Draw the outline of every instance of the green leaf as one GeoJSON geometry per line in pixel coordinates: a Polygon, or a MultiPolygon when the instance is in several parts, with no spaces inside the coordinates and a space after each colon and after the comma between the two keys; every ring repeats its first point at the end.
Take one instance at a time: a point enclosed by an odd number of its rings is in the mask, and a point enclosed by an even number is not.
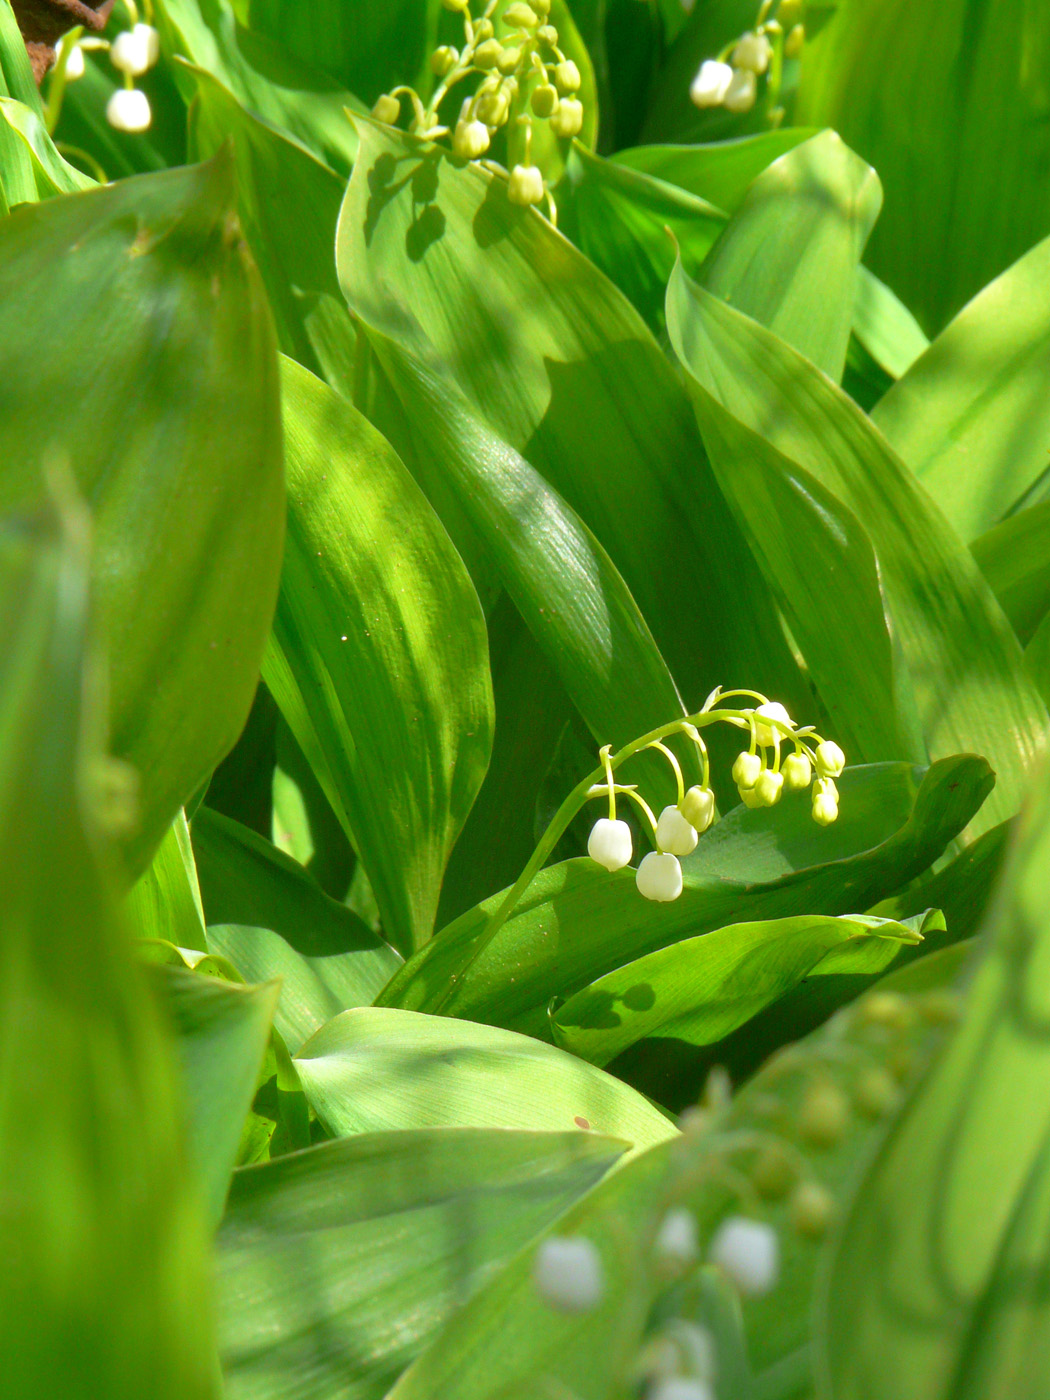
{"type": "Polygon", "coordinates": [[[864,348],[881,368],[894,379],[902,377],[929,347],[929,341],[910,312],[888,287],[862,265],[858,269],[858,276],[853,311],[853,332],[864,348]]]}
{"type": "Polygon", "coordinates": [[[6,1392],[13,1396],[59,1396],[77,1400],[209,1400],[214,1394],[205,1227],[177,1128],[181,1108],[172,1054],[117,913],[101,825],[98,672],[83,657],[89,584],[84,521],[71,503],[62,515],[5,520],[0,530],[0,981],[0,1199],[18,1206],[0,1211],[0,1247],[8,1264],[0,1276],[0,1340],[6,1392]]]}
{"type": "Polygon", "coordinates": [[[615,153],[611,158],[612,164],[640,172],[680,188],[730,214],[740,206],[753,182],[777,159],[818,134],[813,129],[789,127],[744,138],[707,144],[633,146],[615,153]]]}
{"type": "Polygon", "coordinates": [[[290,1385],[302,1400],[381,1400],[402,1370],[438,1335],[448,1317],[491,1279],[496,1269],[596,1183],[623,1146],[591,1133],[544,1134],[499,1130],[441,1128],[414,1132],[359,1135],[236,1173],[218,1242],[222,1356],[228,1400],[287,1400],[290,1385]]]}
{"type": "Polygon", "coordinates": [[[67,461],[93,511],[96,530],[94,577],[101,625],[110,647],[110,715],[113,751],[138,770],[141,781],[141,825],[128,850],[132,874],[141,873],[179,809],[197,791],[237,737],[248,713],[276,594],[284,516],[275,351],[265,296],[232,217],[231,166],[222,158],[208,165],[167,172],[24,208],[0,224],[0,512],[22,507],[43,498],[42,462],[67,461]],[[89,372],[98,393],[70,394],[89,372]]]}
{"type": "Polygon", "coordinates": [[[665,358],[627,300],[535,211],[517,209],[506,199],[506,182],[475,164],[464,166],[391,130],[362,122],[362,155],[354,169],[340,223],[337,260],[347,301],[362,321],[426,364],[443,364],[487,426],[564,497],[606,549],[646,620],[688,706],[728,678],[747,675],[759,689],[802,704],[797,667],[786,651],[767,589],[751,563],[706,464],[687,400],[665,358]],[[672,569],[654,568],[655,560],[674,560],[672,569]]]}
{"type": "Polygon", "coordinates": [[[285,359],[283,376],[290,531],[273,635],[265,667],[267,683],[367,871],[388,937],[402,948],[418,948],[431,934],[445,864],[484,776],[491,747],[491,691],[484,620],[473,585],[435,514],[391,447],[354,408],[294,362],[285,359]]]}
{"type": "MultiPolygon", "coordinates": [[[[20,102],[0,97],[0,116],[24,147],[31,163],[35,184],[35,192],[30,196],[33,200],[95,187],[95,181],[64,160],[58,151],[41,118],[36,111],[20,102]]],[[[7,148],[9,137],[6,131],[0,139],[0,150],[7,148]]],[[[10,203],[18,202],[7,190],[10,203]]],[[[29,188],[27,179],[25,193],[29,188]]]]}
{"type": "Polygon", "coordinates": [[[246,1118],[251,1106],[269,1040],[279,989],[277,982],[262,986],[241,986],[200,974],[157,964],[150,969],[153,986],[173,1028],[187,1098],[190,1154],[203,1187],[210,1223],[216,1227],[221,1220],[246,1118]]]}
{"type": "Polygon", "coordinates": [[[180,811],[156,853],[151,864],[128,894],[125,904],[127,921],[140,938],[166,941],[182,949],[207,951],[204,915],[188,825],[184,813],[180,811]]]}
{"type": "Polygon", "coordinates": [[[968,542],[1035,497],[1045,494],[1050,409],[1045,392],[1045,371],[1050,338],[1050,238],[1038,244],[975,296],[873,410],[872,420],[928,490],[956,530],[968,542]]]}
{"type": "Polygon", "coordinates": [[[936,333],[975,293],[1050,230],[1050,201],[1041,174],[1050,158],[1044,78],[1050,59],[1050,14],[1043,6],[1000,6],[992,0],[946,0],[936,6],[886,4],[884,0],[852,0],[834,7],[823,26],[807,40],[795,116],[799,122],[830,126],[878,170],[886,191],[886,208],[871,243],[869,266],[906,302],[928,333],[936,333]],[[899,121],[906,112],[910,139],[899,140],[899,121]]]}
{"type": "Polygon", "coordinates": [[[915,944],[922,933],[901,923],[865,915],[837,918],[807,915],[758,923],[737,923],[677,943],[623,966],[575,994],[552,1016],[552,1030],[558,1046],[602,1066],[642,1038],[676,1039],[697,1045],[717,1042],[804,980],[828,952],[849,940],[876,938],[915,944]]]}
{"type": "MultiPolygon", "coordinates": [[[[284,974],[275,964],[297,958],[338,971],[339,996],[349,995],[354,987],[357,1004],[369,1004],[401,964],[400,956],[346,906],[328,897],[298,863],[245,827],[202,806],[193,819],[192,836],[210,941],[229,950],[227,955],[249,982],[284,974]],[[280,936],[281,942],[255,937],[263,929],[280,936]]],[[[291,985],[278,1012],[290,1029],[298,1014],[291,985]]]]}
{"type": "Polygon", "coordinates": [[[561,1132],[576,1126],[623,1139],[640,1149],[676,1134],[673,1123],[628,1086],[549,1044],[496,1027],[389,1008],[372,1007],[343,1012],[314,1035],[300,1050],[294,1060],[309,1102],[329,1132],[339,1136],[396,1129],[463,1126],[513,1128],[561,1132]]]}
{"type": "Polygon", "coordinates": [[[1050,501],[1015,514],[973,541],[971,549],[979,567],[995,593],[1022,646],[1027,646],[1050,608],[1050,501]]]}
{"type": "Polygon", "coordinates": [[[42,115],[42,106],[23,36],[9,0],[0,0],[0,92],[19,101],[38,115],[42,115]]]}
{"type": "Polygon", "coordinates": [[[850,150],[832,130],[817,135],[775,160],[754,182],[708,256],[699,278],[708,291],[771,329],[837,382],[842,376],[852,322],[860,257],[881,208],[882,193],[876,172],[850,150]]]}
{"type": "Polygon", "coordinates": [[[840,820],[830,828],[816,827],[805,797],[787,797],[773,809],[751,811],[740,807],[710,828],[683,864],[685,890],[672,904],[654,905],[637,894],[631,869],[611,875],[588,860],[571,860],[544,870],[529,888],[518,908],[474,961],[487,921],[504,896],[494,896],[453,923],[405,966],[378,998],[381,1004],[428,1012],[440,1004],[446,1014],[493,1022],[538,1035],[549,1035],[546,1006],[553,995],[569,996],[603,974],[651,951],[742,919],[753,921],[810,913],[838,916],[866,907],[923,872],[973,816],[990,789],[993,778],[984,760],[963,756],[933,765],[927,773],[899,763],[847,769],[840,780],[840,820]]]}
{"type": "Polygon", "coordinates": [[[1026,669],[1036,685],[1046,704],[1050,707],[1050,613],[1047,613],[1025,650],[1025,661],[1026,669]]]}
{"type": "Polygon", "coordinates": [[[1017,809],[1029,764],[1045,745],[1047,712],[1023,668],[1016,639],[972,558],[899,459],[857,406],[796,352],[763,328],[694,285],[677,268],[668,293],[668,327],[679,358],[702,387],[739,421],[764,436],[790,461],[801,465],[864,524],[876,553],[889,610],[914,687],[920,722],[931,757],[968,748],[985,754],[997,769],[997,790],[968,833],[972,839],[1017,809]]]}
{"type": "MultiPolygon", "coordinates": [[[[997,904],[988,921],[985,954],[969,986],[963,1021],[928,1071],[865,1173],[839,1239],[820,1302],[819,1338],[836,1397],[905,1400],[964,1393],[958,1384],[972,1372],[983,1307],[1004,1299],[996,1277],[997,1262],[1044,1149],[1050,1122],[1050,1040],[1047,1036],[1047,965],[1050,937],[1045,891],[1050,862],[1050,788],[1044,782],[1034,787],[997,904]]],[[[1022,1300],[1030,1286],[1021,1274],[1011,1279],[1012,1298],[1022,1300]]]]}

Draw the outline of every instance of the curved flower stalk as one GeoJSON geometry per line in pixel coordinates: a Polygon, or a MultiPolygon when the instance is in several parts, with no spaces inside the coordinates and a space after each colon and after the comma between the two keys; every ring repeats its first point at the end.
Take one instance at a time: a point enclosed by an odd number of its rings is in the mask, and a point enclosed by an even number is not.
{"type": "Polygon", "coordinates": [[[461,49],[445,44],[433,52],[429,67],[439,81],[427,105],[411,87],[401,85],[377,98],[372,115],[385,124],[396,125],[407,112],[408,131],[430,141],[450,137],[453,154],[471,161],[485,156],[499,130],[506,130],[509,171],[491,161],[485,162],[508,177],[508,199],[522,207],[546,205],[551,221],[556,223],[557,211],[544,170],[533,161],[533,129],[536,122],[545,122],[558,139],[568,140],[580,134],[585,110],[578,95],[582,79],[577,64],[560,49],[558,30],[549,22],[550,0],[486,0],[481,14],[475,17],[471,0],[442,0],[445,8],[461,16],[464,36],[461,49]],[[462,99],[457,117],[443,117],[441,110],[455,87],[473,79],[472,91],[462,99]],[[506,32],[501,40],[495,37],[496,20],[502,20],[506,32]]]}
{"type": "Polygon", "coordinates": [[[745,113],[753,109],[763,83],[767,87],[771,120],[775,126],[783,117],[783,109],[778,105],[785,59],[797,58],[801,52],[805,38],[802,0],[780,0],[773,14],[775,0],[763,0],[754,27],[729,43],[717,56],[702,63],[690,87],[690,98],[700,109],[722,107],[734,114],[745,113]]]}

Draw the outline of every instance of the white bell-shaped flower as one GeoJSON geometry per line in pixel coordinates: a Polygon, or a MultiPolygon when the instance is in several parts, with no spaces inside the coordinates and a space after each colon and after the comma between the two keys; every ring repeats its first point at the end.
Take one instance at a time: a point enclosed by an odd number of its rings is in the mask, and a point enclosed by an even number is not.
{"type": "Polygon", "coordinates": [[[656,1381],[646,1393],[646,1400],[715,1400],[715,1395],[709,1383],[703,1379],[692,1377],[669,1377],[656,1381]]]}
{"type": "Polygon", "coordinates": [[[542,173],[537,166],[524,166],[519,164],[514,166],[511,172],[508,188],[508,197],[511,203],[525,207],[539,204],[544,199],[544,185],[542,173]]]}
{"type": "Polygon", "coordinates": [[[667,852],[650,852],[640,861],[636,875],[636,884],[639,892],[644,898],[657,902],[672,902],[681,895],[683,887],[683,878],[680,863],[674,854],[667,852]]]}
{"type": "Polygon", "coordinates": [[[601,818],[593,826],[588,841],[588,856],[611,873],[629,865],[633,853],[631,828],[624,820],[601,818]]]}
{"type": "Polygon", "coordinates": [[[845,754],[838,744],[830,740],[826,740],[817,746],[815,754],[817,770],[821,777],[830,778],[838,777],[842,772],[845,766],[845,754]]]}
{"type": "Polygon", "coordinates": [[[739,754],[733,765],[732,776],[734,782],[742,793],[746,790],[753,788],[763,769],[763,762],[759,755],[744,751],[739,754]]]}
{"type": "Polygon", "coordinates": [[[784,737],[783,731],[763,721],[771,719],[779,721],[788,726],[793,727],[793,723],[785,707],[778,702],[770,702],[759,706],[755,709],[757,742],[765,746],[772,746],[775,742],[784,737]]]}
{"type": "Polygon", "coordinates": [[[656,831],[656,841],[660,850],[678,856],[688,855],[695,849],[698,839],[697,831],[676,806],[668,805],[662,811],[658,819],[656,831]]]}
{"type": "Polygon", "coordinates": [[[719,1267],[744,1295],[757,1297],[768,1293],[776,1284],[779,1273],[779,1243],[776,1233],[768,1224],[743,1217],[729,1217],[720,1225],[711,1242],[709,1253],[710,1260],[719,1267]]]}
{"type": "Polygon", "coordinates": [[[457,156],[471,160],[476,159],[487,151],[490,144],[490,134],[485,124],[477,120],[460,120],[456,125],[453,138],[453,150],[457,156]]]}
{"type": "Polygon", "coordinates": [[[754,786],[754,791],[761,800],[762,805],[769,807],[775,805],[780,799],[784,784],[783,774],[766,768],[759,776],[754,786]]]}
{"type": "Polygon", "coordinates": [[[604,1291],[604,1279],[601,1259],[594,1244],[584,1237],[558,1237],[545,1240],[537,1251],[533,1266],[533,1280],[539,1294],[556,1310],[568,1313],[583,1313],[593,1310],[601,1301],[604,1291]]]}
{"type": "Polygon", "coordinates": [[[686,791],[680,809],[682,814],[698,833],[702,833],[709,828],[714,818],[715,808],[714,792],[709,789],[694,785],[686,791]]]}
{"type": "Polygon", "coordinates": [[[160,43],[158,31],[148,24],[138,23],[131,30],[120,33],[113,42],[110,49],[110,60],[117,69],[133,77],[140,76],[157,64],[160,54],[160,43]]]}
{"type": "Polygon", "coordinates": [[[75,81],[83,76],[86,70],[85,54],[79,44],[73,44],[68,50],[65,62],[65,76],[67,81],[75,81]]]}
{"type": "Polygon", "coordinates": [[[139,90],[119,88],[112,94],[107,105],[106,112],[108,123],[117,130],[129,133],[139,133],[148,129],[151,124],[152,116],[150,105],[145,93],[139,90]]]}
{"type": "Polygon", "coordinates": [[[733,70],[729,64],[715,60],[705,60],[693,80],[690,89],[690,97],[695,106],[702,108],[716,107],[722,104],[733,78],[733,70]]]}
{"type": "Polygon", "coordinates": [[[723,99],[723,104],[727,110],[733,113],[747,113],[754,105],[757,93],[757,79],[755,73],[746,69],[735,69],[723,99]]]}
{"type": "Polygon", "coordinates": [[[756,74],[764,74],[768,69],[771,53],[771,45],[769,40],[764,34],[760,35],[749,31],[740,38],[731,55],[732,63],[735,68],[749,70],[756,74]]]}
{"type": "Polygon", "coordinates": [[[784,760],[782,767],[785,787],[787,791],[798,791],[807,788],[812,780],[812,766],[807,755],[797,751],[784,760]]]}
{"type": "Polygon", "coordinates": [[[699,1251],[696,1220],[692,1212],[682,1206],[669,1211],[662,1221],[655,1240],[654,1249],[657,1256],[668,1261],[685,1265],[691,1264],[698,1256],[699,1251]]]}

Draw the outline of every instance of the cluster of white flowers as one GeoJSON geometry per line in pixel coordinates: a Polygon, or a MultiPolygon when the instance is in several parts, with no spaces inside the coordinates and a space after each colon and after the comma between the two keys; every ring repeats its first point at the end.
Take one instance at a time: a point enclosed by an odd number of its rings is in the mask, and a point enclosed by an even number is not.
{"type": "Polygon", "coordinates": [[[55,67],[66,82],[78,80],[86,73],[85,51],[89,49],[108,49],[110,61],[124,76],[124,85],[115,90],[107,103],[106,113],[109,124],[121,132],[140,133],[148,129],[152,121],[151,107],[146,94],[134,86],[134,79],[143,75],[156,65],[160,56],[160,40],[158,32],[152,25],[138,20],[135,10],[131,28],[120,33],[111,43],[99,38],[74,39],[68,34],[57,47],[55,67]]]}
{"type": "Polygon", "coordinates": [[[462,159],[475,160],[486,155],[497,132],[506,127],[512,157],[508,183],[508,199],[525,208],[548,201],[553,216],[555,211],[542,169],[531,160],[533,120],[545,121],[555,136],[564,141],[579,135],[584,123],[584,108],[579,96],[582,80],[578,65],[559,48],[559,32],[550,21],[551,0],[513,0],[497,15],[502,0],[487,0],[481,17],[472,16],[469,0],[443,0],[445,8],[462,16],[465,34],[462,49],[442,44],[431,56],[430,66],[439,83],[426,108],[414,90],[402,86],[380,96],[372,109],[377,120],[392,125],[399,121],[404,98],[414,112],[409,130],[430,140],[451,135],[453,152],[462,159]],[[453,87],[472,76],[481,78],[475,91],[462,102],[456,122],[450,127],[442,125],[438,110],[453,87]],[[496,39],[494,19],[503,20],[503,39],[496,39]]]}
{"type": "Polygon", "coordinates": [[[678,800],[655,816],[633,787],[616,784],[609,747],[600,750],[606,781],[591,788],[587,796],[609,798],[609,815],[594,822],[587,846],[589,857],[611,873],[628,867],[634,853],[631,827],[616,815],[616,796],[622,792],[641,808],[652,831],[655,849],[641,858],[636,873],[636,888],[644,898],[659,902],[671,902],[681,895],[685,883],[679,858],[689,855],[715,818],[715,799],[708,780],[707,752],[696,724],[720,719],[750,731],[751,746],[737,756],[732,772],[743,804],[750,808],[774,806],[785,791],[799,791],[813,784],[812,817],[824,827],[838,818],[838,792],[834,779],[844,771],[845,755],[835,742],[821,739],[811,728],[797,729],[783,705],[755,695],[762,702],[754,709],[724,711],[713,708],[723,693],[716,691],[698,716],[657,732],[668,736],[677,730],[699,746],[703,763],[703,782],[686,789],[677,757],[659,738],[640,741],[633,749],[645,747],[661,750],[673,766],[678,788],[678,800]],[[781,744],[789,740],[795,750],[781,762],[781,744]]]}
{"type": "Polygon", "coordinates": [[[772,0],[764,0],[755,29],[744,33],[717,58],[704,60],[690,87],[691,101],[701,109],[721,107],[733,114],[747,113],[754,106],[759,90],[759,80],[769,74],[774,60],[773,87],[779,86],[780,57],[795,58],[801,51],[805,35],[801,21],[802,7],[801,0],[781,0],[774,19],[766,19],[772,0]]]}

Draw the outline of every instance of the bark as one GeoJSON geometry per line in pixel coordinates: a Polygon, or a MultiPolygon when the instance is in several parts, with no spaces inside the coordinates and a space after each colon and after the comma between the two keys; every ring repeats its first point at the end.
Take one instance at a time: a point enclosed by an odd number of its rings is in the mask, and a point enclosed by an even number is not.
{"type": "Polygon", "coordinates": [[[85,3],[81,0],[12,0],[14,12],[24,38],[37,83],[40,83],[54,60],[56,43],[64,33],[78,25],[96,33],[105,27],[115,0],[99,0],[95,3],[85,3]]]}

